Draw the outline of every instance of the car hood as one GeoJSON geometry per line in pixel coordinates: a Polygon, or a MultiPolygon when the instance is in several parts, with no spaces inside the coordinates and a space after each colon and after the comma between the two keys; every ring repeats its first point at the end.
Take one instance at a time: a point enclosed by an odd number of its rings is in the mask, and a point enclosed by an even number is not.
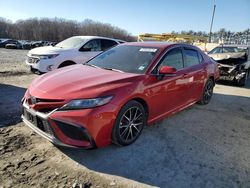
{"type": "Polygon", "coordinates": [[[89,98],[107,95],[108,94],[112,94],[112,90],[121,87],[130,85],[141,79],[143,75],[134,74],[130,73],[124,73],[107,70],[92,67],[80,64],[75,65],[59,69],[45,74],[35,79],[31,84],[29,88],[29,94],[37,98],[48,99],[60,99],[67,100],[81,98],[89,98]]]}
{"type": "Polygon", "coordinates": [[[245,52],[239,52],[235,53],[224,53],[212,54],[208,54],[209,56],[213,58],[213,59],[217,61],[222,60],[231,59],[235,59],[244,57],[246,54],[245,52]]]}
{"type": "Polygon", "coordinates": [[[43,55],[52,54],[59,53],[65,51],[69,51],[73,49],[66,49],[54,46],[45,46],[43,47],[38,47],[31,50],[30,50],[28,54],[37,55],[43,55]]]}

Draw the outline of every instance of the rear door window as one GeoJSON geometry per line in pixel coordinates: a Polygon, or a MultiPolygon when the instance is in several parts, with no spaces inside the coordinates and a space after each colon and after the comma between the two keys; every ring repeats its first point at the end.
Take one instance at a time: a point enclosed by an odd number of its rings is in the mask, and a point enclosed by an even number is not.
{"type": "Polygon", "coordinates": [[[184,50],[185,66],[188,67],[195,66],[193,65],[198,65],[200,62],[199,58],[198,53],[196,50],[190,49],[184,49],[184,50]]]}
{"type": "Polygon", "coordinates": [[[100,39],[96,39],[92,40],[86,43],[83,47],[83,51],[101,51],[101,43],[100,39]]]}
{"type": "Polygon", "coordinates": [[[199,62],[202,63],[204,59],[202,55],[200,55],[202,54],[198,52],[199,62]]]}
{"type": "Polygon", "coordinates": [[[104,51],[118,44],[118,43],[112,40],[105,39],[101,39],[101,45],[102,51],[104,51]]]}

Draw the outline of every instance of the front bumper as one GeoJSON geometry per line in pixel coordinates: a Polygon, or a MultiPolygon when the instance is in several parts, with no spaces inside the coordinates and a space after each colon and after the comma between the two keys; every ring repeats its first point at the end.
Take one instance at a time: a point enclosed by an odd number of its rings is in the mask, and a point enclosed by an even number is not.
{"type": "Polygon", "coordinates": [[[82,127],[74,125],[74,126],[68,123],[61,120],[60,121],[52,119],[49,117],[58,109],[55,109],[52,111],[48,113],[44,113],[31,109],[26,102],[25,100],[23,103],[23,113],[21,117],[24,123],[28,126],[35,132],[41,136],[54,144],[58,146],[69,147],[80,147],[88,149],[89,148],[95,148],[96,146],[94,141],[88,133],[87,130],[82,127]],[[68,127],[63,129],[62,125],[68,127]],[[77,132],[75,131],[77,126],[77,132]],[[78,137],[74,136],[78,134],[78,137]]]}
{"type": "Polygon", "coordinates": [[[246,69],[245,71],[244,66],[236,65],[231,65],[219,64],[218,67],[219,65],[220,76],[220,80],[235,81],[239,80],[245,77],[246,73],[246,69]]]}
{"type": "Polygon", "coordinates": [[[58,146],[69,147],[76,147],[71,145],[70,145],[62,143],[62,142],[55,137],[51,135],[48,134],[37,127],[25,118],[23,114],[21,117],[24,123],[28,126],[35,132],[52,143],[58,146]]]}
{"type": "Polygon", "coordinates": [[[42,72],[37,69],[32,67],[33,66],[30,66],[30,71],[33,73],[38,74],[40,74],[38,75],[43,74],[47,72],[42,72]]]}
{"type": "Polygon", "coordinates": [[[36,70],[39,72],[44,73],[48,72],[49,71],[53,70],[54,64],[57,62],[53,59],[41,59],[34,57],[30,57],[28,56],[25,62],[25,64],[31,67],[31,69],[36,70]],[[52,66],[52,68],[48,68],[51,66],[52,66]]]}

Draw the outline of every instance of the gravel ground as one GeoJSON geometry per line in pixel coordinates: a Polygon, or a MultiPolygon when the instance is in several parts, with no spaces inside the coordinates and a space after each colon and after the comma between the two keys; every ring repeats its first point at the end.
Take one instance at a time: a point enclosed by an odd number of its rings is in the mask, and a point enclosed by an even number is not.
{"type": "Polygon", "coordinates": [[[250,187],[250,89],[250,83],[244,88],[222,85],[216,85],[213,98],[210,104],[205,106],[195,105],[173,116],[145,129],[139,139],[129,147],[118,147],[113,145],[95,150],[88,150],[57,148],[33,132],[20,121],[20,111],[18,107],[19,102],[29,84],[37,75],[30,74],[23,62],[27,51],[10,50],[0,49],[0,99],[0,126],[6,126],[0,129],[0,186],[9,187],[96,187],[145,187],[149,186],[172,187],[250,187]]]}
{"type": "Polygon", "coordinates": [[[20,105],[20,101],[25,91],[29,84],[37,75],[32,74],[29,70],[29,67],[24,63],[28,50],[16,50],[0,48],[0,95],[2,100],[0,100],[0,108],[1,112],[0,115],[0,125],[12,125],[15,123],[20,122],[20,118],[19,114],[21,113],[20,108],[17,106],[20,105]]]}
{"type": "Polygon", "coordinates": [[[0,48],[0,67],[1,65],[0,73],[1,77],[4,75],[21,75],[28,74],[29,72],[24,62],[27,54],[28,50],[16,50],[0,48]]]}

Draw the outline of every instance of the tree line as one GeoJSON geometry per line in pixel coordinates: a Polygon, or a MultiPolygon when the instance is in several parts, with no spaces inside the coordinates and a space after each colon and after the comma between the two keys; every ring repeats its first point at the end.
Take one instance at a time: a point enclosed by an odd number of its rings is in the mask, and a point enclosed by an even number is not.
{"type": "MultiPolygon", "coordinates": [[[[13,22],[4,18],[0,17],[0,38],[9,38],[21,40],[33,40],[37,41],[42,40],[47,41],[58,42],[75,35],[94,35],[106,37],[115,38],[127,41],[135,41],[136,37],[132,35],[125,30],[118,27],[113,26],[109,24],[91,20],[87,19],[81,22],[59,18],[32,18],[13,22]]],[[[223,28],[218,31],[212,33],[212,42],[222,42],[230,44],[250,44],[250,28],[243,31],[236,32],[228,30],[223,28]]],[[[197,36],[209,37],[209,33],[202,31],[197,31],[190,30],[188,31],[179,31],[181,32],[172,31],[173,34],[185,34],[197,36]]]]}
{"type": "Polygon", "coordinates": [[[0,17],[0,38],[10,38],[20,40],[29,40],[40,41],[38,40],[57,42],[61,41],[72,36],[81,35],[90,35],[107,37],[119,39],[127,41],[134,41],[137,39],[134,37],[125,30],[111,25],[106,23],[99,22],[88,19],[81,22],[71,20],[67,20],[60,18],[39,18],[41,19],[36,18],[32,18],[23,20],[19,20],[15,22],[0,17]]]}

